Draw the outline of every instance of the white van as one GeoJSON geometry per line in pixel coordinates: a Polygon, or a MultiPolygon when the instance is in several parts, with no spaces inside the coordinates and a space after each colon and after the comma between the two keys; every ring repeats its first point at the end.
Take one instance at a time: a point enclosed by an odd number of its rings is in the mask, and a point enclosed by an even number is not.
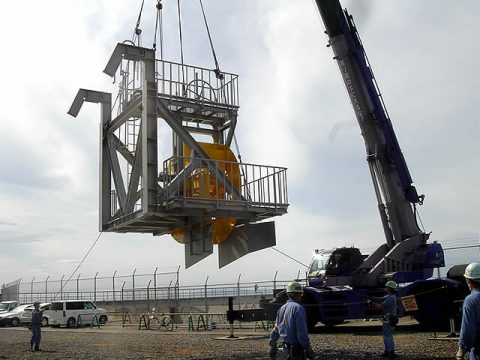
{"type": "Polygon", "coordinates": [[[75,327],[81,320],[81,324],[86,325],[92,324],[95,315],[98,323],[105,324],[108,319],[106,309],[98,308],[92,301],[86,300],[62,300],[60,301],[52,301],[49,310],[44,311],[48,318],[50,326],[60,326],[75,327]]]}

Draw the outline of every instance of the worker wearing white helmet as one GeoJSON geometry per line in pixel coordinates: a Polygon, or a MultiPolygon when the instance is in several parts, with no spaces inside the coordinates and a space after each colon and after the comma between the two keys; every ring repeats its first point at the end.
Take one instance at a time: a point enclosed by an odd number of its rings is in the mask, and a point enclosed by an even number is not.
{"type": "Polygon", "coordinates": [[[397,300],[396,293],[398,286],[395,281],[390,280],[386,282],[384,289],[386,294],[384,297],[371,298],[370,301],[374,303],[377,311],[381,312],[382,318],[382,328],[384,344],[384,352],[382,356],[392,359],[396,358],[395,349],[395,345],[393,336],[396,325],[398,321],[397,312],[397,300]]]}
{"type": "Polygon", "coordinates": [[[275,325],[272,331],[269,343],[270,347],[270,358],[275,360],[277,352],[277,341],[281,337],[291,360],[304,360],[305,358],[312,359],[315,357],[311,347],[308,335],[306,315],[305,310],[301,304],[301,300],[303,292],[301,284],[295,281],[287,285],[286,292],[289,299],[278,311],[276,318],[275,325]]]}
{"type": "Polygon", "coordinates": [[[462,311],[462,321],[459,342],[459,348],[456,355],[457,360],[464,359],[465,355],[469,353],[469,360],[480,360],[480,263],[471,263],[466,267],[464,275],[468,286],[471,292],[464,300],[462,311]]]}

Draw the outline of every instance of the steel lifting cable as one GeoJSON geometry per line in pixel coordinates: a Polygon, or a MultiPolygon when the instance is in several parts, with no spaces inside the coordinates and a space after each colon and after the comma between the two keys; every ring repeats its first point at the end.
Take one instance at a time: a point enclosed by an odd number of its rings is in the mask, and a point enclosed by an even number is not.
{"type": "Polygon", "coordinates": [[[182,72],[182,89],[185,94],[186,89],[185,88],[185,77],[184,64],[183,43],[182,27],[181,18],[181,13],[180,0],[177,0],[178,16],[179,31],[180,47],[181,62],[182,72]]]}
{"type": "Polygon", "coordinates": [[[203,14],[204,21],[209,39],[210,44],[215,64],[215,69],[214,71],[218,79],[223,80],[224,76],[220,70],[216,55],[216,54],[213,43],[208,24],[202,0],[199,0],[202,11],[202,16],[203,14]]]}
{"type": "Polygon", "coordinates": [[[425,228],[422,219],[418,210],[415,203],[414,205],[413,203],[414,213],[414,217],[417,227],[423,231],[425,234],[425,228]]]}
{"type": "Polygon", "coordinates": [[[157,12],[155,28],[155,32],[153,46],[153,50],[156,50],[156,46],[157,34],[159,35],[160,43],[160,59],[163,60],[163,18],[162,14],[163,4],[160,2],[163,0],[157,0],[157,4],[156,6],[157,12]]]}
{"type": "Polygon", "coordinates": [[[141,42],[140,35],[142,31],[139,26],[140,26],[141,18],[143,10],[144,4],[144,0],[142,0],[141,8],[140,9],[136,24],[132,38],[132,42],[135,42],[135,37],[137,37],[138,41],[138,46],[141,46],[141,42]]]}
{"type": "MultiPolygon", "coordinates": [[[[225,86],[224,75],[220,69],[214,46],[207,19],[205,11],[202,0],[199,0],[206,29],[210,44],[215,66],[214,72],[216,76],[220,81],[221,86],[220,87],[220,91],[222,95],[224,103],[227,104],[227,101],[225,91],[225,86]]],[[[233,137],[240,164],[242,164],[242,160],[240,151],[235,133],[233,137]]],[[[245,172],[242,165],[241,168],[242,177],[245,179],[245,172]]],[[[293,259],[294,260],[298,262],[297,260],[293,259]]],[[[304,264],[300,263],[301,264],[305,266],[304,264]]]]}
{"type": "Polygon", "coordinates": [[[58,295],[59,294],[63,291],[63,289],[68,283],[72,278],[84,262],[97,243],[100,238],[102,234],[102,232],[100,232],[96,239],[82,259],[73,272],[67,280],[61,287],[60,291],[55,294],[53,298],[54,301],[58,295]]]}

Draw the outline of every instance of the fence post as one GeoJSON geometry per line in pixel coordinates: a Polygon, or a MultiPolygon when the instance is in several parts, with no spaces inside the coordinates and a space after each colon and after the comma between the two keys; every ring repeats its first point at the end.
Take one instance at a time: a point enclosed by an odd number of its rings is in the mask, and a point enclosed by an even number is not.
{"type": "Polygon", "coordinates": [[[208,302],[207,285],[209,277],[208,275],[206,278],[206,279],[204,287],[205,301],[205,312],[208,313],[208,302]]]}
{"type": "Polygon", "coordinates": [[[132,275],[132,299],[135,300],[135,275],[136,269],[134,269],[134,271],[132,275]]]}
{"type": "Polygon", "coordinates": [[[30,297],[31,299],[32,304],[34,300],[33,299],[33,285],[35,278],[35,276],[34,276],[31,282],[31,295],[30,297]]]}
{"type": "Polygon", "coordinates": [[[121,290],[121,304],[122,310],[122,326],[126,325],[125,324],[124,317],[125,319],[124,302],[124,287],[126,282],[124,280],[121,290]]]}
{"type": "Polygon", "coordinates": [[[48,293],[48,282],[49,276],[47,276],[45,283],[45,302],[48,302],[48,297],[47,299],[48,293]]]}
{"type": "Polygon", "coordinates": [[[157,273],[158,267],[156,267],[154,273],[154,299],[156,304],[157,298],[157,281],[156,283],[157,277],[157,273]]]}
{"type": "Polygon", "coordinates": [[[112,288],[113,300],[113,304],[115,304],[115,280],[116,270],[115,270],[113,275],[112,278],[112,288]]]}
{"type": "Polygon", "coordinates": [[[147,286],[147,308],[149,312],[150,310],[150,288],[151,280],[149,280],[149,282],[147,286]]]}
{"type": "Polygon", "coordinates": [[[175,295],[175,299],[177,304],[178,304],[179,298],[179,276],[180,266],[178,266],[177,270],[176,274],[177,273],[176,283],[175,288],[176,286],[175,295]]]}
{"type": "Polygon", "coordinates": [[[241,307],[240,290],[240,282],[241,274],[240,272],[237,282],[237,290],[238,304],[238,308],[240,311],[241,307]]]}
{"type": "Polygon", "coordinates": [[[167,298],[169,306],[171,306],[170,297],[170,292],[172,281],[172,279],[170,282],[167,291],[168,289],[167,298]]]}
{"type": "Polygon", "coordinates": [[[60,279],[61,285],[60,291],[61,299],[62,301],[63,299],[63,280],[65,275],[63,273],[61,280],[60,279]]]}
{"type": "Polygon", "coordinates": [[[77,287],[76,285],[76,291],[77,295],[76,298],[79,299],[79,278],[81,274],[79,273],[77,277],[76,283],[77,287]]]}
{"type": "Polygon", "coordinates": [[[276,280],[278,272],[277,270],[275,273],[275,274],[273,282],[274,289],[274,293],[276,289],[276,280]]]}
{"type": "Polygon", "coordinates": [[[98,282],[96,282],[98,274],[98,272],[96,272],[96,274],[94,278],[94,301],[96,304],[97,300],[97,288],[96,283],[98,282]]]}

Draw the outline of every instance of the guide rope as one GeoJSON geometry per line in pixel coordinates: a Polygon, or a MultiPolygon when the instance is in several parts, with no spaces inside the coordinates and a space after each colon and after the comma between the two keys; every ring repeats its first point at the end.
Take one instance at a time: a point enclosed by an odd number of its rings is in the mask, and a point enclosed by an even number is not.
{"type": "Polygon", "coordinates": [[[279,250],[274,247],[272,247],[270,248],[276,251],[286,257],[294,261],[307,268],[308,270],[309,266],[303,263],[289,255],[279,250]]]}
{"type": "Polygon", "coordinates": [[[63,290],[63,289],[68,283],[72,278],[84,262],[97,243],[100,238],[102,234],[102,232],[100,232],[96,239],[82,259],[73,272],[64,284],[63,283],[59,291],[54,296],[52,300],[55,300],[59,293],[60,294],[63,290]]]}

